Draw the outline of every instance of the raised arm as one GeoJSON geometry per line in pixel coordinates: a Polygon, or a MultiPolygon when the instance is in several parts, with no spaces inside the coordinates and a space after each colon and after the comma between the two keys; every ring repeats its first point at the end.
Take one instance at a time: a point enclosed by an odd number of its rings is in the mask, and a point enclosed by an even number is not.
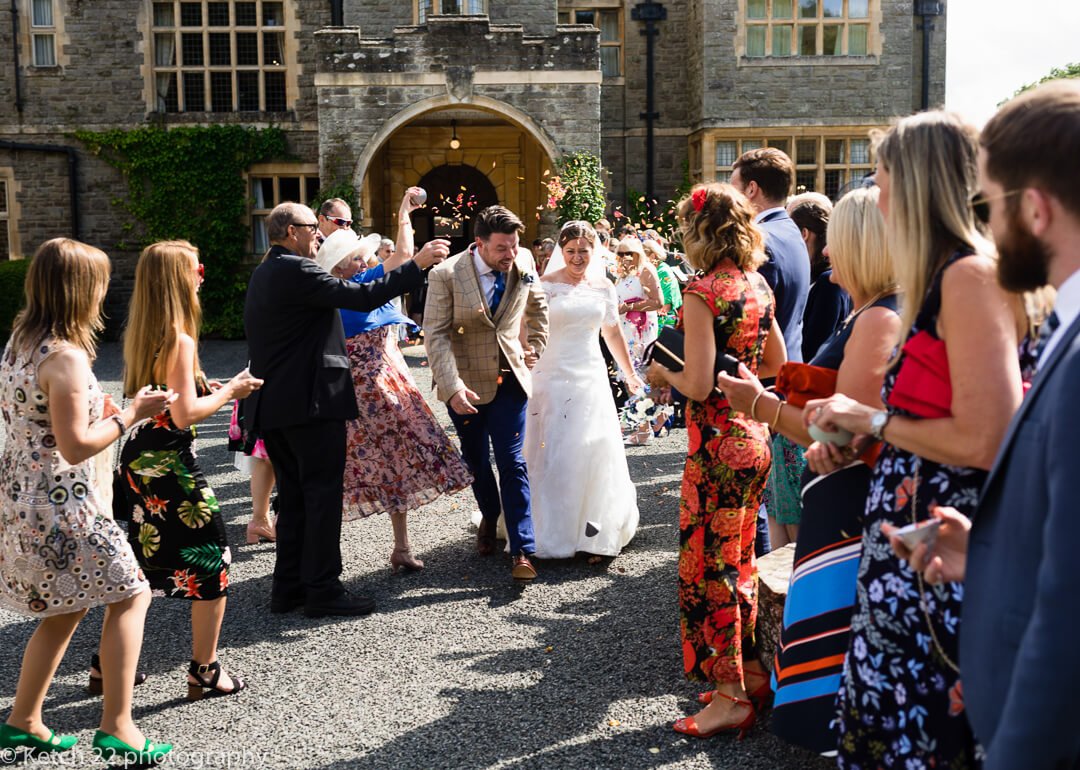
{"type": "Polygon", "coordinates": [[[313,260],[301,260],[301,274],[295,286],[289,288],[296,300],[305,304],[367,312],[374,310],[393,299],[420,286],[423,281],[423,273],[420,265],[411,261],[375,280],[365,283],[355,283],[335,278],[317,266],[313,260]]]}

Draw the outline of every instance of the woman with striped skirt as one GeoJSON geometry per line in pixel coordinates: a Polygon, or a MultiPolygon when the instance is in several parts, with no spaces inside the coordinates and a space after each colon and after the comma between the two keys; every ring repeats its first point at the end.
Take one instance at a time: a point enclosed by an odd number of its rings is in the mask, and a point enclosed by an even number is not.
{"type": "MultiPolygon", "coordinates": [[[[772,683],[775,694],[772,731],[789,741],[821,753],[835,754],[837,739],[832,723],[849,634],[861,548],[863,516],[872,467],[872,452],[856,457],[850,450],[831,449],[838,465],[829,473],[817,475],[808,470],[803,473],[802,494],[803,512],[772,683]]],[[[853,190],[837,204],[828,226],[828,248],[833,266],[833,279],[852,296],[855,309],[810,362],[811,367],[836,371],[836,390],[866,404],[881,406],[881,385],[900,327],[892,265],[885,248],[884,222],[877,208],[877,188],[853,190]]],[[[812,440],[804,427],[803,411],[762,390],[757,380],[734,380],[721,374],[718,382],[736,410],[752,413],[798,444],[809,446],[808,453],[828,453],[828,448],[812,440]]]]}

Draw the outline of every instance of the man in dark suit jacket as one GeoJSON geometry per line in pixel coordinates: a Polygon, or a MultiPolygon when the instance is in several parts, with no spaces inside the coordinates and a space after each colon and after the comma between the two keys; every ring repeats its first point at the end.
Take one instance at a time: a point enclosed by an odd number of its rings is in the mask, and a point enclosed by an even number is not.
{"type": "Polygon", "coordinates": [[[293,203],[282,203],[266,219],[272,247],[252,275],[246,298],[244,320],[250,355],[250,370],[266,381],[263,389],[245,403],[244,422],[263,438],[276,476],[278,495],[277,548],[271,600],[272,612],[285,612],[303,604],[309,616],[366,614],[375,607],[370,598],[347,596],[339,578],[341,573],[340,536],[346,440],[345,421],[359,416],[338,308],[369,312],[422,283],[422,270],[446,257],[447,243],[429,244],[416,258],[374,282],[360,285],[335,278],[315,263],[317,218],[308,207],[293,203]]]}
{"type": "Polygon", "coordinates": [[[960,644],[960,662],[965,707],[976,736],[987,752],[986,770],[1080,767],[1077,694],[1080,684],[1080,659],[1074,650],[1080,633],[1077,599],[1080,595],[1077,549],[1080,539],[1080,453],[1076,446],[1080,415],[1075,383],[1080,382],[1080,200],[1075,183],[1080,174],[1080,81],[1057,81],[1013,99],[986,125],[980,140],[980,180],[999,254],[999,280],[1004,288],[1020,292],[1051,284],[1057,289],[1056,304],[1041,333],[1037,374],[1006,434],[971,522],[949,508],[934,511],[944,522],[930,558],[924,545],[909,555],[894,536],[893,546],[932,582],[965,579],[960,644]]]}
{"type": "Polygon", "coordinates": [[[810,263],[806,246],[800,231],[784,207],[794,180],[794,165],[786,154],[774,147],[747,151],[733,165],[731,184],[746,196],[757,212],[756,222],[764,232],[768,261],[758,269],[774,292],[776,305],[775,314],[784,336],[789,361],[802,362],[803,317],[810,286],[810,263]]]}

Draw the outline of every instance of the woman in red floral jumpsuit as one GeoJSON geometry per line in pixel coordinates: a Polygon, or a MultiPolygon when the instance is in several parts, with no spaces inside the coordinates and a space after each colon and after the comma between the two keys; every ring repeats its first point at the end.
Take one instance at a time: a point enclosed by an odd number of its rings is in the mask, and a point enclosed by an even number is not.
{"type": "Polygon", "coordinates": [[[762,234],[753,222],[754,210],[740,193],[725,183],[697,187],[678,207],[687,259],[701,272],[687,285],[680,328],[685,332],[685,369],[675,373],[653,363],[649,379],[672,385],[687,396],[688,455],[681,487],[680,520],[679,599],[684,668],[687,679],[711,682],[716,689],[700,696],[706,707],[696,715],[676,721],[674,730],[700,738],[737,728],[742,736],[753,724],[756,716],[744,677],[750,674],[752,695],[768,693],[766,674],[756,659],[757,575],[754,551],[757,512],[770,468],[771,456],[766,422],[772,414],[742,415],[734,412],[716,387],[713,362],[726,353],[760,377],[773,376],[786,357],[782,337],[774,322],[774,302],[771,290],[756,268],[765,261],[762,234]]]}

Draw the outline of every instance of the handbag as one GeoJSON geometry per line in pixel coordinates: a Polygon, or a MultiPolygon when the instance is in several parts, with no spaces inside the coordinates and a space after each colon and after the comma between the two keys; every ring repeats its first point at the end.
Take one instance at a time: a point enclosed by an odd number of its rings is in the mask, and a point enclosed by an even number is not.
{"type": "MultiPolygon", "coordinates": [[[[656,340],[649,344],[644,353],[643,360],[646,365],[655,362],[674,372],[682,371],[685,365],[685,336],[683,332],[671,327],[663,327],[660,331],[656,340]]],[[[737,376],[739,361],[728,354],[718,351],[713,372],[714,376],[722,371],[732,376],[737,376]]]]}
{"type": "Polygon", "coordinates": [[[787,362],[782,365],[776,379],[775,390],[785,396],[788,404],[801,409],[809,400],[827,398],[835,393],[838,373],[836,370],[803,363],[787,362]]]}
{"type": "Polygon", "coordinates": [[[903,347],[904,358],[887,401],[889,405],[902,409],[920,418],[931,419],[951,416],[952,389],[945,342],[922,330],[908,339],[903,347]]]}

